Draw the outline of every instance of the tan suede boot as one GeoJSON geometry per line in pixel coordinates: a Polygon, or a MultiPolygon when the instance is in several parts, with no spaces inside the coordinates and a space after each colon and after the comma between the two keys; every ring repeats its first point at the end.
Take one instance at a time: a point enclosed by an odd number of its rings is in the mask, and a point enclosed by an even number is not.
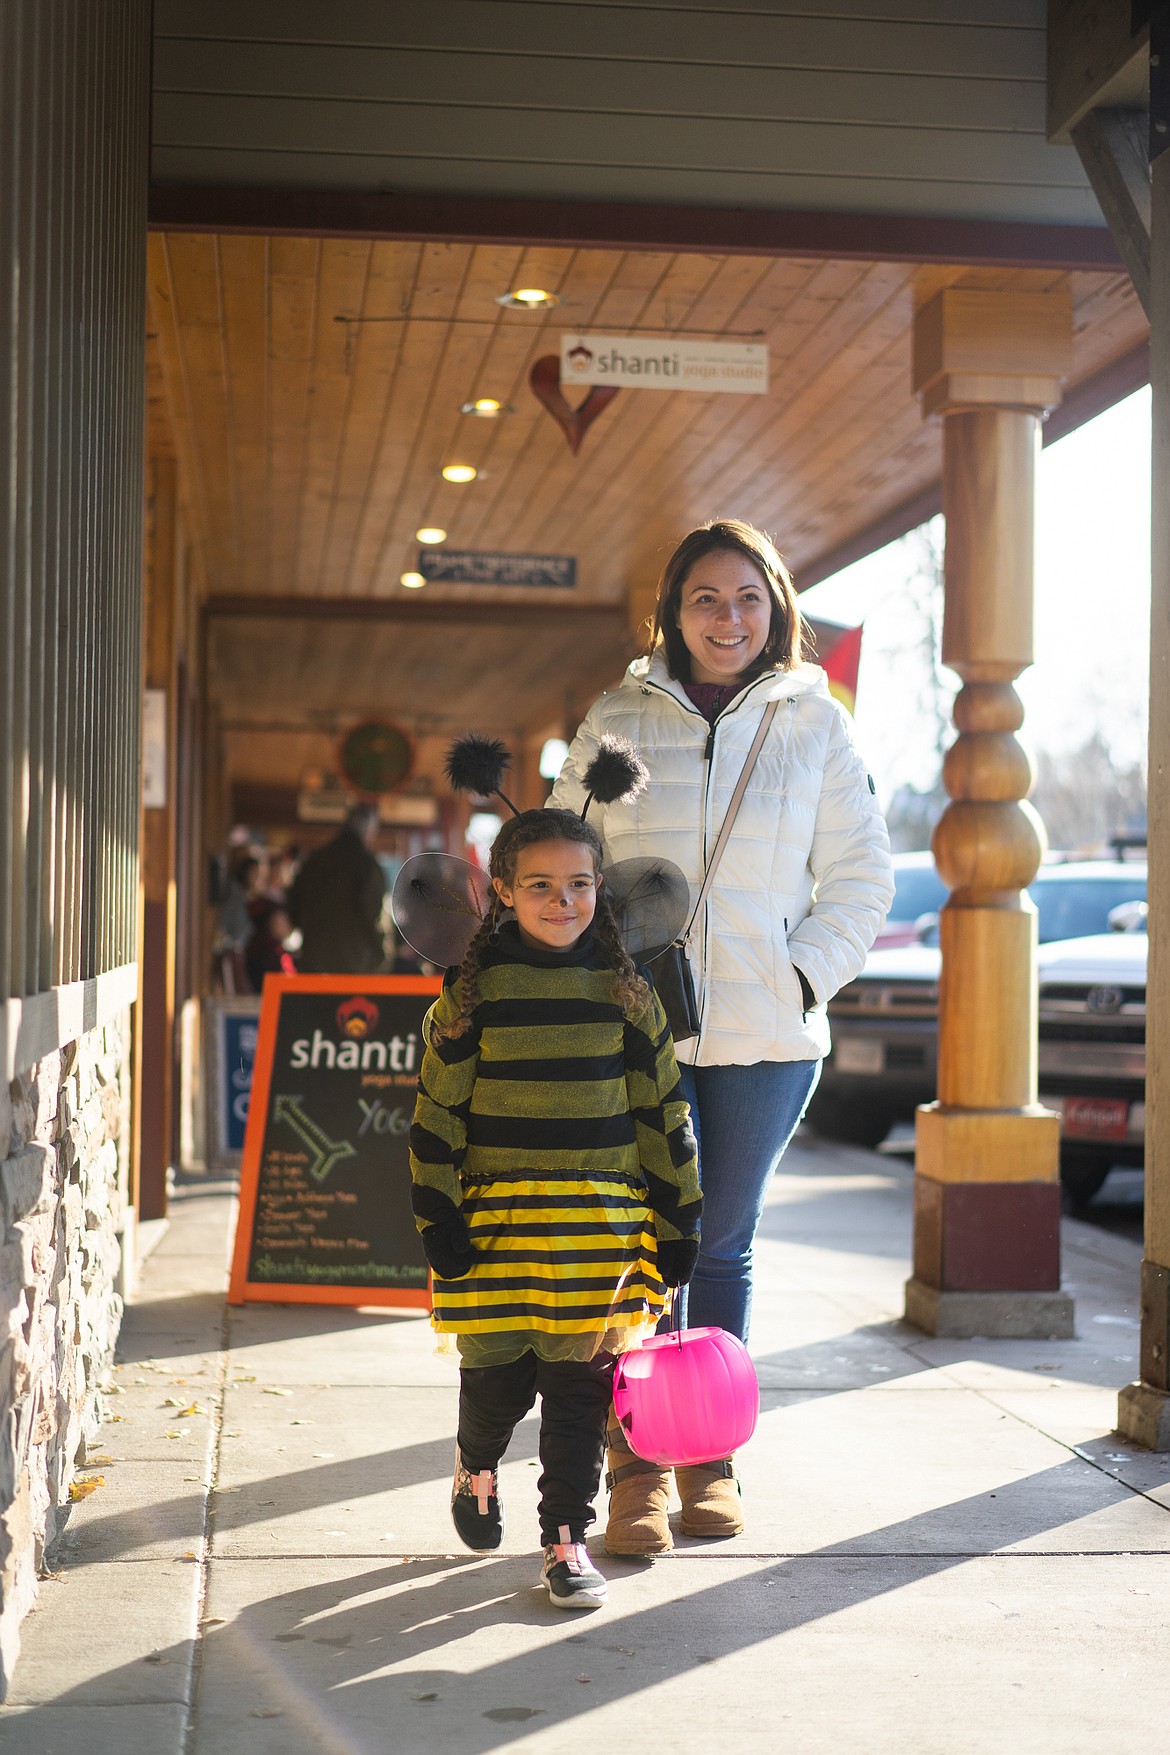
{"type": "Polygon", "coordinates": [[[649,1557],[668,1553],[673,1547],[673,1538],[668,1519],[670,1472],[638,1457],[630,1448],[623,1432],[611,1413],[607,1435],[608,1457],[607,1487],[609,1494],[609,1515],[605,1538],[606,1553],[618,1557],[649,1557]]]}
{"type": "Polygon", "coordinates": [[[745,1527],[740,1487],[731,1458],[719,1462],[675,1468],[674,1474],[682,1505],[681,1527],[686,1534],[705,1538],[723,1538],[741,1534],[745,1527]]]}

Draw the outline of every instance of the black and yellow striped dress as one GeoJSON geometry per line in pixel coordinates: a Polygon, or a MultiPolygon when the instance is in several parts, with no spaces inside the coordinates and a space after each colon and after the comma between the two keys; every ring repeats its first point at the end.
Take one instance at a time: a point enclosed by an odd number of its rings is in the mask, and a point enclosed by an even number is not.
{"type": "MultiPolygon", "coordinates": [[[[504,1364],[530,1348],[546,1359],[586,1359],[602,1347],[618,1351],[661,1312],[665,1292],[655,1266],[657,1238],[696,1237],[701,1204],[694,1137],[665,1018],[656,994],[646,1015],[631,1019],[614,998],[614,975],[588,934],[566,953],[529,948],[509,921],[483,959],[470,1029],[460,1037],[434,1040],[424,1056],[410,1144],[414,1210],[420,1231],[462,1209],[476,1255],[467,1277],[432,1282],[435,1329],[457,1336],[465,1365],[504,1364]]],[[[433,1014],[438,1024],[458,1015],[457,984],[450,976],[433,1014]]]]}

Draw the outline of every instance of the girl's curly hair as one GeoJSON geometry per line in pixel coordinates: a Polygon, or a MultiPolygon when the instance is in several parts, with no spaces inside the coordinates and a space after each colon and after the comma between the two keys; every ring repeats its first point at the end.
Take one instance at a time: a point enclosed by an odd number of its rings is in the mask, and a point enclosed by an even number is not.
{"type": "MultiPolygon", "coordinates": [[[[604,853],[600,837],[592,825],[572,812],[555,808],[527,811],[505,822],[491,847],[488,873],[509,888],[514,886],[519,853],[527,847],[554,840],[566,840],[589,848],[595,875],[600,876],[604,853]]],[[[615,976],[613,997],[628,1017],[641,1017],[650,1003],[650,989],[627,953],[603,887],[599,885],[592,932],[615,976]]],[[[438,1039],[459,1037],[468,1030],[478,998],[478,978],[484,952],[508,910],[494,888],[483,922],[470,942],[459,969],[458,982],[459,1013],[448,1025],[433,1025],[431,1034],[438,1039]]]]}

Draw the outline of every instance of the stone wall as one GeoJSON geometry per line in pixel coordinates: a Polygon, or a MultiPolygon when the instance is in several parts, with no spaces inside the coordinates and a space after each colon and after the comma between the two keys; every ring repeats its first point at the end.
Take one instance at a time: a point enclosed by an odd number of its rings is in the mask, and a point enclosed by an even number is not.
{"type": "Polygon", "coordinates": [[[66,1520],[72,1474],[96,1439],[101,1420],[101,1382],[112,1360],[121,1317],[120,1238],[128,1184],[128,1017],[122,1017],[47,1057],[0,1091],[0,1537],[0,1700],[8,1688],[18,1649],[20,1623],[34,1600],[45,1559],[66,1520]]]}

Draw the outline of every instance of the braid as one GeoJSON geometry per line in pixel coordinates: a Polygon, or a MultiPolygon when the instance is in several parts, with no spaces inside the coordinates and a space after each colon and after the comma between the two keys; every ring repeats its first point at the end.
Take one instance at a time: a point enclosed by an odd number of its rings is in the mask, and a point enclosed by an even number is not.
{"type": "Polygon", "coordinates": [[[616,976],[614,987],[615,998],[625,1013],[632,1019],[639,1019],[650,1007],[651,993],[647,982],[639,973],[625,948],[613,913],[603,888],[598,894],[593,925],[594,935],[606,953],[616,976]]]}
{"type": "Polygon", "coordinates": [[[485,917],[469,943],[461,963],[457,980],[460,1009],[458,1015],[448,1025],[432,1025],[432,1037],[441,1040],[463,1036],[470,1026],[472,1013],[478,1001],[478,978],[483,952],[497,928],[503,908],[499,896],[493,890],[485,917]]]}

